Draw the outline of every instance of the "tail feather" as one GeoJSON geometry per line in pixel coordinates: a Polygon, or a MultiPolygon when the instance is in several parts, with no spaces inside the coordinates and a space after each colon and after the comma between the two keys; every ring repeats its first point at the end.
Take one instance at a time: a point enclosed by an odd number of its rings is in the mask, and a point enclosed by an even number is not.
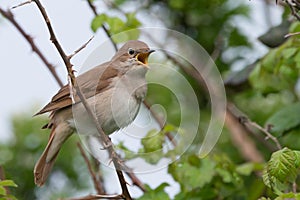
{"type": "Polygon", "coordinates": [[[61,123],[58,127],[54,126],[52,128],[49,140],[47,145],[43,153],[37,162],[34,169],[34,180],[36,185],[38,186],[42,186],[45,182],[51,171],[56,159],[61,147],[64,142],[72,133],[69,126],[64,124],[60,127],[61,123]]]}
{"type": "Polygon", "coordinates": [[[37,162],[34,169],[34,180],[36,185],[41,186],[44,184],[52,168],[55,161],[57,154],[58,156],[59,148],[56,154],[56,157],[55,155],[53,159],[48,162],[46,161],[49,150],[52,143],[55,135],[54,132],[55,128],[54,127],[51,131],[51,134],[47,145],[43,153],[37,162]]]}

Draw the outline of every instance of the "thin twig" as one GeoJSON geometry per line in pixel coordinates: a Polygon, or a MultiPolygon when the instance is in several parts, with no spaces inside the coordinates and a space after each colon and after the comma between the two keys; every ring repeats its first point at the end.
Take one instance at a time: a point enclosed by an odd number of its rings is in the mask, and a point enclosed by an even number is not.
{"type": "Polygon", "coordinates": [[[293,193],[297,193],[297,182],[295,180],[292,184],[292,189],[293,193]]]}
{"type": "Polygon", "coordinates": [[[23,6],[27,4],[29,4],[33,1],[31,0],[27,0],[29,1],[23,2],[17,5],[12,7],[11,9],[15,9],[19,7],[23,6]]]}
{"type": "Polygon", "coordinates": [[[279,142],[276,137],[274,137],[271,133],[270,134],[268,130],[262,127],[258,124],[255,122],[251,121],[248,117],[242,116],[240,116],[240,123],[246,125],[253,127],[257,129],[266,135],[266,140],[271,139],[275,144],[278,150],[282,149],[282,147],[280,143],[279,142]]]}
{"type": "Polygon", "coordinates": [[[236,146],[240,153],[245,159],[246,160],[251,162],[260,163],[264,161],[264,157],[263,156],[257,148],[255,143],[249,135],[248,131],[245,128],[241,123],[240,125],[238,118],[235,117],[231,110],[227,107],[226,117],[225,120],[225,124],[228,129],[230,133],[231,139],[232,140],[234,145],[236,146]]]}
{"type": "Polygon", "coordinates": [[[68,57],[69,60],[78,53],[85,48],[86,48],[86,47],[91,41],[94,37],[93,35],[90,39],[79,48],[76,50],[70,55],[68,57]]]}
{"type": "Polygon", "coordinates": [[[31,36],[25,32],[23,28],[17,23],[11,11],[9,10],[6,11],[0,8],[0,12],[6,19],[10,21],[21,34],[29,44],[31,46],[33,53],[34,51],[46,66],[55,79],[59,86],[62,87],[63,85],[63,83],[56,72],[55,68],[46,58],[42,53],[35,43],[31,36]]]}
{"type": "MultiPolygon", "coordinates": [[[[299,16],[298,12],[300,8],[300,6],[298,2],[294,0],[284,0],[284,1],[289,7],[293,16],[295,16],[297,19],[298,20],[300,21],[300,14],[299,16]]],[[[276,0],[276,4],[277,2],[277,0],[276,0]]]]}
{"type": "MultiPolygon", "coordinates": [[[[147,107],[151,114],[159,125],[162,130],[165,126],[165,124],[154,111],[150,109],[151,107],[151,106],[145,99],[144,102],[143,102],[146,107],[147,107]]],[[[166,132],[166,135],[169,140],[170,140],[174,147],[177,145],[177,144],[174,137],[170,132],[166,132]]]]}
{"type": "Polygon", "coordinates": [[[71,81],[71,86],[75,87],[76,92],[87,112],[89,116],[95,125],[96,127],[104,147],[106,147],[113,162],[116,169],[116,173],[117,173],[122,190],[122,194],[118,196],[124,197],[122,198],[126,199],[132,199],[128,190],[124,176],[121,170],[119,169],[122,169],[121,162],[116,155],[112,144],[109,138],[104,132],[95,114],[90,107],[88,103],[76,81],[76,80],[73,69],[72,68],[73,65],[71,64],[69,56],[67,56],[57,39],[51,24],[48,16],[44,8],[39,0],[33,0],[36,4],[43,17],[45,22],[46,22],[48,30],[50,34],[50,40],[52,41],[64,62],[68,72],[68,76],[70,77],[71,81]]]}
{"type": "Polygon", "coordinates": [[[88,195],[88,196],[76,198],[71,198],[67,200],[89,200],[104,199],[123,199],[125,198],[121,195],[88,195]]]}
{"type": "Polygon", "coordinates": [[[33,0],[36,4],[46,23],[48,30],[50,34],[50,39],[53,44],[54,44],[60,55],[63,60],[64,63],[67,69],[68,73],[68,74],[71,78],[72,84],[74,84],[74,77],[75,77],[72,70],[72,65],[69,58],[68,57],[64,51],[62,47],[58,41],[56,37],[52,26],[46,12],[44,8],[39,0],[33,0]]]}
{"type": "Polygon", "coordinates": [[[249,125],[259,130],[266,135],[266,140],[271,139],[276,145],[278,149],[278,150],[282,149],[282,147],[280,143],[279,142],[276,137],[275,137],[264,128],[257,124],[257,123],[252,121],[248,118],[243,116],[244,117],[240,117],[240,122],[245,125],[249,125]]]}
{"type": "MultiPolygon", "coordinates": [[[[4,12],[6,12],[6,15],[2,14],[11,22],[24,37],[28,43],[32,46],[33,52],[35,52],[43,62],[55,79],[61,88],[63,85],[63,84],[61,80],[57,75],[54,67],[47,61],[46,57],[37,46],[34,42],[34,40],[27,34],[25,32],[21,27],[14,19],[12,14],[9,10],[4,12]]],[[[101,187],[101,184],[103,185],[99,179],[99,182],[95,182],[94,185],[99,195],[100,194],[105,194],[104,187],[101,187]],[[101,188],[103,189],[101,191],[100,187],[101,188]]],[[[94,37],[90,38],[88,42],[87,42],[77,50],[71,55],[70,54],[70,59],[76,54],[84,48],[85,48],[88,43],[93,39],[93,38],[94,37]]],[[[31,2],[33,1],[28,1],[14,7],[15,8],[26,4],[31,2]]],[[[71,94],[72,99],[74,95],[71,94]]],[[[90,162],[86,160],[87,164],[88,163],[90,162]]],[[[92,179],[94,180],[94,178],[92,175],[92,179]]],[[[86,158],[83,155],[84,159],[86,158]]],[[[4,11],[2,10],[0,10],[0,11],[4,11]]]]}
{"type": "Polygon", "coordinates": [[[246,116],[245,113],[244,113],[238,109],[236,105],[233,103],[229,101],[227,103],[227,110],[228,114],[232,115],[239,124],[242,129],[244,129],[240,131],[242,131],[251,134],[257,140],[261,143],[272,152],[276,151],[277,149],[278,148],[266,141],[264,135],[260,134],[252,128],[250,126],[246,126],[242,124],[241,124],[240,120],[240,116],[246,116]]]}
{"type": "Polygon", "coordinates": [[[295,32],[293,33],[289,33],[284,36],[284,38],[287,38],[293,36],[300,35],[300,32],[295,32]]]}
{"type": "Polygon", "coordinates": [[[0,180],[4,180],[5,179],[5,175],[3,167],[0,165],[0,180]]]}
{"type": "Polygon", "coordinates": [[[95,189],[96,190],[98,194],[105,194],[105,191],[104,186],[101,181],[98,180],[96,176],[96,175],[93,170],[90,162],[86,154],[85,153],[85,152],[80,143],[78,141],[77,145],[80,151],[83,158],[84,158],[85,162],[87,165],[88,169],[93,181],[95,189]]]}

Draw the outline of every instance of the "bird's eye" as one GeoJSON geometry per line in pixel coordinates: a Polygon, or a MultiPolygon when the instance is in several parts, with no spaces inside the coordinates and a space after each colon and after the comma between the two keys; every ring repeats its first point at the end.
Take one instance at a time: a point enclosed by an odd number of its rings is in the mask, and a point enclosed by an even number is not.
{"type": "Polygon", "coordinates": [[[132,55],[136,52],[131,48],[129,48],[128,51],[129,54],[132,55]]]}

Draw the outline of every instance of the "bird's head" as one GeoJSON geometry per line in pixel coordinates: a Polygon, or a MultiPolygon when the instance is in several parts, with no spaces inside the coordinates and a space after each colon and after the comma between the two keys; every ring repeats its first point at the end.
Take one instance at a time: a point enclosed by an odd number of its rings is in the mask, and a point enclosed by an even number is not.
{"type": "Polygon", "coordinates": [[[150,54],[154,52],[154,50],[151,50],[146,43],[136,40],[132,40],[127,42],[123,45],[112,59],[112,60],[117,59],[118,59],[122,62],[127,61],[133,62],[137,62],[142,65],[147,66],[148,62],[148,58],[150,54]]]}

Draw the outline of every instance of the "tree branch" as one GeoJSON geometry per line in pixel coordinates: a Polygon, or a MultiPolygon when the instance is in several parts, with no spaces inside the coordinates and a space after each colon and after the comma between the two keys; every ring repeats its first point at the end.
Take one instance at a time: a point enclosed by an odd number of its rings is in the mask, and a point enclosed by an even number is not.
{"type": "Polygon", "coordinates": [[[228,103],[227,107],[233,114],[234,112],[233,110],[236,110],[235,113],[239,113],[234,115],[238,120],[239,118],[239,122],[244,125],[251,131],[250,128],[252,127],[258,130],[266,135],[265,140],[271,139],[275,144],[277,149],[279,150],[283,148],[279,142],[276,137],[274,137],[271,133],[270,134],[268,129],[262,127],[255,122],[251,121],[248,117],[239,110],[238,109],[233,103],[228,103]]]}
{"type": "Polygon", "coordinates": [[[31,46],[33,53],[34,51],[46,66],[50,72],[53,76],[60,87],[63,87],[63,83],[56,72],[56,71],[54,67],[46,58],[39,49],[30,35],[26,33],[22,27],[18,24],[14,18],[14,16],[10,10],[8,10],[6,11],[1,8],[0,7],[0,12],[6,19],[10,21],[21,34],[29,44],[31,46]]]}
{"type": "Polygon", "coordinates": [[[71,60],[73,56],[74,56],[78,53],[85,48],[86,48],[86,47],[91,41],[94,37],[93,35],[89,40],[76,50],[70,55],[68,57],[69,60],[71,60]]]}
{"type": "Polygon", "coordinates": [[[84,158],[85,162],[87,165],[88,169],[93,181],[95,189],[96,190],[98,194],[105,194],[105,189],[103,183],[102,184],[101,180],[98,180],[93,170],[90,162],[86,154],[85,153],[85,152],[80,143],[78,141],[77,145],[83,158],[84,158]]]}
{"type": "MultiPolygon", "coordinates": [[[[26,40],[31,46],[33,50],[43,62],[55,79],[61,88],[63,84],[60,78],[58,77],[54,67],[53,66],[46,58],[46,57],[37,46],[34,42],[34,40],[27,34],[25,32],[17,22],[15,21],[13,16],[9,9],[7,12],[0,8],[0,12],[11,22],[24,37],[26,40]]],[[[102,184],[99,179],[99,182],[94,182],[94,186],[99,194],[103,194],[105,193],[104,188],[102,184]]],[[[86,47],[89,42],[94,38],[92,37],[91,39],[78,49],[71,55],[69,57],[70,59],[80,51],[86,47]]],[[[11,8],[17,8],[32,2],[32,0],[30,0],[13,7],[11,8]]],[[[82,153],[82,155],[86,162],[89,167],[89,163],[90,164],[79,147],[78,146],[79,149],[82,153]]],[[[94,179],[92,172],[91,174],[93,181],[94,179]]]]}
{"type": "Polygon", "coordinates": [[[121,162],[116,155],[112,144],[109,138],[104,132],[102,128],[99,123],[95,114],[90,107],[88,103],[76,81],[76,80],[72,66],[73,66],[70,61],[70,56],[67,56],[57,39],[51,24],[48,16],[44,8],[39,0],[33,0],[36,4],[43,17],[45,22],[46,22],[47,27],[50,34],[50,39],[55,46],[60,55],[63,60],[65,65],[68,72],[68,76],[70,79],[70,90],[72,90],[74,86],[76,94],[77,94],[85,108],[89,116],[95,125],[96,127],[104,147],[106,147],[113,162],[117,173],[122,190],[122,194],[120,195],[119,196],[125,199],[131,199],[130,192],[129,194],[124,176],[121,170],[122,169],[121,162]]]}
{"type": "Polygon", "coordinates": [[[227,107],[227,109],[225,121],[226,127],[229,129],[230,133],[231,139],[241,154],[245,159],[245,160],[253,162],[260,163],[264,161],[264,157],[262,155],[257,149],[255,144],[251,138],[250,139],[248,131],[240,124],[239,121],[227,107]]]}
{"type": "Polygon", "coordinates": [[[90,195],[83,197],[75,198],[67,199],[70,200],[89,200],[104,199],[123,199],[125,198],[121,195],[90,195]]]}
{"type": "MultiPolygon", "coordinates": [[[[300,3],[296,0],[283,0],[289,7],[293,16],[297,18],[297,20],[299,20],[300,22],[300,14],[299,16],[298,12],[300,8],[300,3]]],[[[276,0],[276,3],[278,3],[277,1],[279,0],[276,0]]]]}
{"type": "Polygon", "coordinates": [[[278,150],[282,149],[282,147],[280,143],[279,142],[276,137],[274,137],[271,133],[270,134],[268,130],[262,127],[255,122],[251,121],[248,117],[244,116],[241,116],[240,119],[240,123],[246,125],[251,126],[259,130],[266,135],[266,140],[270,139],[275,143],[278,150]]]}

